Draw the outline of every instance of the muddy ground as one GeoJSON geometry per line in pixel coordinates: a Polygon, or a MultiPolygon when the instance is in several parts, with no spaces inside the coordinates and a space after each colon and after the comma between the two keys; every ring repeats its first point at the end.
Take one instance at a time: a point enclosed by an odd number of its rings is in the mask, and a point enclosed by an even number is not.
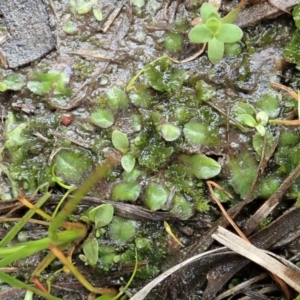
{"type": "MultiPolygon", "coordinates": [[[[270,119],[297,119],[297,106],[286,92],[272,86],[270,82],[281,83],[296,91],[298,86],[299,72],[286,58],[283,53],[296,29],[292,16],[271,6],[266,11],[255,4],[244,10],[238,24],[243,28],[244,36],[237,46],[237,52],[226,55],[220,63],[214,65],[209,62],[206,53],[190,61],[184,61],[199,51],[201,47],[188,41],[189,24],[197,15],[203,1],[103,1],[95,8],[101,12],[103,20],[97,20],[92,11],[82,14],[71,8],[68,0],[53,1],[43,5],[39,14],[49,18],[43,25],[43,34],[35,27],[37,47],[26,48],[26,57],[10,52],[12,45],[19,46],[18,42],[7,39],[3,42],[1,80],[15,74],[21,74],[24,82],[21,88],[0,92],[0,179],[1,213],[4,215],[17,205],[16,199],[20,193],[30,198],[39,186],[44,185],[39,191],[39,195],[51,190],[52,196],[43,208],[50,215],[66,190],[55,181],[53,171],[66,184],[79,188],[91,175],[95,168],[113,158],[108,173],[93,186],[70,217],[72,222],[80,222],[88,209],[104,203],[112,204],[116,213],[113,222],[97,232],[94,222],[88,223],[89,238],[95,238],[98,244],[97,263],[92,266],[82,258],[84,241],[79,244],[72,258],[79,269],[93,285],[119,288],[126,285],[134,268],[134,248],[138,249],[138,271],[124,298],[132,296],[159,274],[183,260],[217,246],[211,236],[218,225],[227,226],[207,186],[207,179],[213,180],[233,195],[233,200],[218,190],[217,195],[231,215],[237,215],[236,221],[253,243],[261,248],[270,249],[297,264],[299,216],[298,148],[300,140],[297,127],[286,127],[274,124],[265,124],[265,138],[259,135],[254,127],[242,125],[236,110],[255,115],[258,111],[267,111],[270,119]],[[54,70],[62,75],[45,92],[31,86],[46,73],[54,70]],[[202,158],[214,160],[214,166],[221,169],[215,174],[208,168],[211,175],[203,175],[195,159],[202,158]],[[171,124],[179,130],[179,135],[174,139],[165,138],[161,125],[171,124]],[[118,223],[134,233],[125,238],[113,235],[113,229],[118,223]],[[103,124],[93,115],[99,108],[109,113],[113,121],[103,124]],[[129,144],[124,148],[113,141],[114,131],[123,132],[129,144]],[[183,244],[183,248],[165,230],[164,221],[168,221],[175,235],[183,244]],[[127,171],[121,159],[128,154],[135,162],[127,171]],[[129,81],[146,65],[148,69],[128,88],[129,81]],[[264,209],[264,214],[256,212],[267,200],[271,209],[264,209]]],[[[147,299],[282,299],[284,293],[260,267],[232,253],[222,253],[184,268],[157,287],[148,295],[147,299]],[[255,276],[261,276],[258,281],[218,298],[217,295],[255,276]]],[[[70,275],[58,273],[52,281],[51,294],[64,299],[87,299],[89,293],[70,275]]],[[[41,252],[23,262],[14,262],[16,278],[29,283],[31,273],[44,256],[41,252]]],[[[13,26],[4,9],[5,3],[0,1],[2,8],[0,35],[12,38],[22,38],[24,43],[33,42],[24,29],[22,37],[13,35],[13,26]]],[[[28,224],[22,229],[28,238],[38,239],[48,234],[43,225],[28,224]]],[[[1,299],[18,299],[24,295],[24,291],[2,284],[0,293],[1,299]]],[[[56,261],[44,271],[40,279],[42,283],[62,266],[56,261]]],[[[224,15],[236,5],[238,1],[223,1],[220,12],[224,15]]],[[[6,222],[0,230],[2,240],[12,223],[6,222]]],[[[9,212],[10,218],[23,216],[25,209],[9,212]]],[[[288,0],[288,10],[297,3],[288,0]]],[[[291,289],[290,300],[298,294],[291,289]]],[[[265,0],[260,5],[268,5],[265,0]]]]}

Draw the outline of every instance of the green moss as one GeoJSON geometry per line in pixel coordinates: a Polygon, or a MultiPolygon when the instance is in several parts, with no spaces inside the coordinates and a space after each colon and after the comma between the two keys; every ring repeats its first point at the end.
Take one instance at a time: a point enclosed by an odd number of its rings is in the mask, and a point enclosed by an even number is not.
{"type": "Polygon", "coordinates": [[[172,164],[165,172],[166,179],[169,181],[169,186],[175,186],[178,193],[185,195],[188,199],[192,200],[195,205],[196,202],[199,207],[203,204],[207,203],[203,193],[204,189],[202,181],[197,180],[187,173],[183,166],[176,164],[172,164]]]}
{"type": "Polygon", "coordinates": [[[175,52],[181,50],[182,48],[183,41],[183,37],[181,35],[174,32],[169,32],[164,35],[165,42],[164,40],[164,45],[167,50],[175,52]]]}

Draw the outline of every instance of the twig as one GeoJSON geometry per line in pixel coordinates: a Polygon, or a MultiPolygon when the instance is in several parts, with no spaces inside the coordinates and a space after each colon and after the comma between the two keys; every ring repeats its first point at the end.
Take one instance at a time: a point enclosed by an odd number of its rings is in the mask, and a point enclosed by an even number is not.
{"type": "Polygon", "coordinates": [[[120,5],[116,8],[114,10],[111,14],[107,20],[104,24],[102,29],[99,30],[103,32],[103,33],[107,33],[106,32],[110,27],[111,25],[119,14],[123,6],[125,1],[122,1],[120,5]]]}
{"type": "Polygon", "coordinates": [[[204,43],[202,47],[199,52],[196,53],[190,57],[187,58],[181,61],[176,60],[172,58],[169,59],[175,63],[181,64],[182,63],[186,63],[191,61],[195,59],[201,55],[205,50],[207,43],[204,43]]]}
{"type": "Polygon", "coordinates": [[[87,149],[91,149],[93,147],[87,143],[81,142],[75,139],[64,134],[58,132],[54,130],[50,129],[49,132],[52,135],[57,137],[66,139],[70,141],[75,144],[87,149]]]}

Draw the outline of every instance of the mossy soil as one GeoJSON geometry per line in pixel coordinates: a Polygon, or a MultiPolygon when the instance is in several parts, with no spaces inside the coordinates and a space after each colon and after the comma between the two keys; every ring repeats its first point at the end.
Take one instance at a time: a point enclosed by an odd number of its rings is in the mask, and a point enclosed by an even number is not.
{"type": "MultiPolygon", "coordinates": [[[[266,139],[241,116],[248,115],[255,119],[257,113],[264,110],[271,119],[289,117],[297,107],[295,102],[286,94],[272,87],[269,81],[280,82],[297,90],[299,73],[293,64],[287,64],[282,54],[296,28],[291,16],[281,17],[244,30],[244,38],[232,49],[227,49],[228,53],[220,63],[212,65],[205,54],[190,62],[175,64],[169,57],[180,61],[192,55],[200,49],[188,42],[189,21],[197,15],[200,4],[196,1],[167,5],[157,1],[132,1],[132,5],[125,3],[116,18],[107,31],[103,33],[105,19],[120,2],[103,1],[99,8],[104,17],[104,21],[98,22],[91,11],[81,15],[71,10],[68,0],[54,2],[57,18],[48,7],[57,42],[57,49],[42,59],[22,68],[11,70],[1,69],[2,82],[11,75],[22,74],[23,85],[16,92],[12,89],[0,94],[1,123],[0,158],[0,197],[4,204],[15,200],[21,190],[30,197],[39,186],[46,184],[39,192],[49,189],[57,196],[65,191],[57,183],[56,177],[66,184],[78,187],[90,176],[95,167],[114,155],[117,161],[103,180],[90,191],[89,195],[104,200],[129,203],[153,212],[168,212],[174,219],[170,224],[173,231],[186,247],[192,246],[219,215],[206,187],[205,180],[214,180],[233,195],[233,200],[220,192],[218,196],[228,208],[245,198],[256,175],[264,142],[267,153],[276,142],[278,147],[264,176],[259,181],[251,197],[265,199],[271,196],[299,162],[299,129],[265,124],[266,139]],[[131,79],[142,70],[133,82],[131,79]]],[[[135,246],[138,250],[139,267],[131,292],[137,291],[147,281],[175,263],[185,251],[166,232],[162,221],[138,220],[117,216],[106,227],[91,232],[98,246],[96,264],[84,266],[81,247],[76,254],[77,262],[91,281],[96,273],[103,281],[95,284],[123,286],[133,270],[135,246]]],[[[288,194],[287,208],[300,197],[300,182],[295,182],[288,194]]],[[[89,207],[83,202],[71,218],[78,219],[85,215],[89,207]]]]}

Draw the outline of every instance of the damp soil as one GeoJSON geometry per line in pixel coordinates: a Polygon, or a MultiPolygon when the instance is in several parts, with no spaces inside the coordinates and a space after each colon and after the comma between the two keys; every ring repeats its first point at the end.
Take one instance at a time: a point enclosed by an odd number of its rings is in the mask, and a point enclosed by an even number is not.
{"type": "MultiPolygon", "coordinates": [[[[1,80],[12,74],[22,74],[27,82],[38,70],[45,73],[55,69],[70,78],[66,85],[72,95],[57,97],[54,86],[47,94],[38,94],[25,87],[20,90],[0,93],[0,177],[1,214],[5,214],[17,205],[16,199],[21,192],[30,198],[40,184],[49,183],[52,196],[43,209],[51,215],[65,190],[53,181],[53,164],[73,162],[74,167],[62,168],[56,166],[58,174],[65,183],[80,186],[91,174],[94,168],[113,155],[115,160],[107,177],[94,186],[69,219],[78,221],[87,210],[103,203],[113,204],[117,217],[134,223],[136,234],[126,243],[112,242],[111,227],[99,239],[99,266],[92,267],[82,261],[82,243],[78,246],[73,258],[81,273],[95,286],[106,286],[118,288],[126,284],[134,268],[134,246],[140,246],[139,270],[128,291],[129,298],[163,271],[191,256],[215,247],[211,235],[217,224],[226,225],[206,186],[205,179],[196,176],[189,158],[194,155],[202,155],[217,162],[222,170],[213,179],[234,195],[234,200],[228,200],[223,194],[219,195],[227,209],[237,216],[237,224],[250,234],[258,232],[251,240],[256,245],[291,257],[299,250],[297,235],[290,241],[283,241],[299,229],[296,221],[299,213],[298,209],[292,208],[298,197],[298,185],[290,192],[293,177],[287,186],[281,186],[298,160],[288,161],[289,168],[284,169],[286,150],[299,144],[298,130],[271,126],[266,129],[277,143],[282,133],[291,138],[293,142],[282,142],[280,151],[263,160],[264,166],[259,165],[260,157],[253,146],[253,137],[256,133],[255,129],[235,126],[228,118],[233,117],[232,109],[236,103],[245,103],[258,110],[266,95],[281,104],[273,110],[274,118],[283,117],[288,109],[283,103],[288,97],[271,86],[270,82],[279,82],[296,89],[299,74],[294,65],[288,63],[283,56],[284,49],[289,42],[295,29],[292,17],[286,14],[271,15],[272,19],[255,21],[243,25],[244,37],[238,45],[240,50],[237,55],[226,55],[216,66],[210,63],[205,53],[193,60],[182,63],[168,61],[155,66],[159,69],[167,63],[166,86],[177,71],[184,72],[186,80],[178,83],[179,88],[159,91],[149,84],[150,79],[143,75],[138,78],[134,89],[125,90],[131,79],[148,64],[160,57],[168,56],[180,62],[197,53],[201,47],[188,42],[189,22],[197,16],[201,1],[102,1],[98,8],[103,13],[103,21],[97,21],[91,12],[80,15],[71,11],[68,0],[53,0],[53,6],[47,2],[41,10],[47,15],[46,30],[50,43],[27,60],[17,58],[18,53],[11,54],[7,49],[17,41],[7,40],[3,48],[9,68],[0,68],[1,80]],[[137,173],[126,172],[121,165],[122,151],[111,142],[113,130],[118,130],[128,137],[131,153],[135,157],[137,173]],[[254,228],[248,225],[250,217],[279,188],[278,206],[254,228]],[[113,113],[114,123],[106,128],[100,127],[91,120],[92,113],[99,108],[104,109],[109,107],[113,113]],[[206,142],[192,143],[185,127],[191,120],[205,127],[206,142]],[[159,129],[161,124],[176,124],[182,135],[175,141],[166,141],[159,129]],[[151,185],[158,189],[155,198],[166,192],[166,203],[155,210],[147,199],[151,185]],[[116,194],[116,186],[128,182],[138,186],[137,197],[116,194]],[[185,244],[183,249],[165,230],[163,221],[168,221],[174,233],[185,244]],[[181,42],[176,49],[171,49],[166,42],[173,34],[178,35],[181,42]],[[8,146],[9,133],[23,125],[26,130],[18,134],[8,146]],[[137,102],[133,95],[139,89],[145,92],[141,101],[137,102]],[[67,22],[75,24],[76,30],[69,35],[66,31],[67,22]],[[251,185],[259,169],[264,169],[251,192],[251,185]],[[72,160],[63,160],[68,153],[76,153],[72,160]],[[251,184],[238,185],[246,176],[251,184]],[[287,219],[275,220],[288,211],[287,219]],[[288,201],[279,201],[286,192],[288,201]],[[115,18],[110,24],[110,19],[115,12],[115,18]],[[271,229],[264,229],[271,222],[271,229]],[[265,182],[262,178],[274,180],[265,182]]],[[[259,267],[233,254],[225,254],[215,258],[210,258],[183,270],[152,291],[146,299],[215,299],[217,294],[242,281],[263,273],[259,267]]],[[[52,294],[63,299],[87,299],[89,293],[70,275],[60,273],[52,279],[52,294]]],[[[240,291],[236,299],[243,295],[281,299],[282,291],[268,277],[260,283],[240,291]],[[271,288],[265,296],[261,290],[263,284],[271,288]]],[[[15,275],[21,280],[28,282],[32,271],[43,258],[42,252],[15,264],[15,275]]],[[[43,238],[47,233],[43,226],[27,224],[23,231],[29,239],[43,238]]],[[[1,299],[19,299],[25,292],[3,284],[0,290],[1,299]]],[[[11,29],[4,9],[0,18],[0,34],[4,36],[11,29]]],[[[62,266],[55,262],[43,272],[44,281],[62,266]]],[[[231,1],[223,1],[222,10],[229,11],[233,5],[231,1]]],[[[10,212],[10,216],[23,216],[25,209],[10,212]]],[[[9,225],[5,224],[0,231],[2,239],[9,225]]],[[[96,235],[91,224],[90,235],[96,235]]],[[[30,44],[30,38],[21,41],[30,44]]]]}

